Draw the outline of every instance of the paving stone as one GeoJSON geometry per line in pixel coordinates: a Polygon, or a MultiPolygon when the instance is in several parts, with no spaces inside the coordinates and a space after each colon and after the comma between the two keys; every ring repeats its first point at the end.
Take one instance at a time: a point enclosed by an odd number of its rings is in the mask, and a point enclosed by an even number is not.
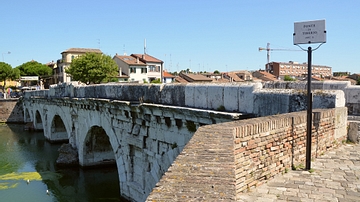
{"type": "Polygon", "coordinates": [[[312,163],[312,169],[316,172],[310,173],[307,171],[294,171],[292,170],[280,176],[276,176],[265,184],[260,186],[252,191],[251,193],[245,193],[248,195],[244,202],[257,201],[272,201],[276,202],[287,201],[317,202],[321,201],[352,202],[360,202],[360,145],[349,144],[351,145],[343,145],[336,149],[321,156],[312,163]],[[267,186],[263,188],[262,186],[267,186]]]}

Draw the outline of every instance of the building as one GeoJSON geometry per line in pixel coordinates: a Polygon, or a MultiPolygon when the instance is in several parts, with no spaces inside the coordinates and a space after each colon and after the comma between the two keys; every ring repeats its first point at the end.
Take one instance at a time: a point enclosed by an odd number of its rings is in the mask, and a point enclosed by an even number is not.
{"type": "Polygon", "coordinates": [[[201,75],[205,76],[214,80],[215,81],[222,79],[223,77],[221,73],[213,73],[210,72],[206,73],[201,73],[201,75]]]}
{"type": "MultiPolygon", "coordinates": [[[[131,56],[140,61],[146,64],[147,70],[147,82],[151,82],[158,79],[162,82],[163,80],[162,76],[163,68],[163,61],[160,60],[154,57],[147,54],[131,54],[131,56]]],[[[131,78],[131,75],[130,76],[131,78]]]]}
{"type": "Polygon", "coordinates": [[[238,71],[234,72],[239,78],[245,81],[252,81],[253,79],[252,75],[249,71],[245,70],[241,70],[243,71],[238,71]]]}
{"type": "Polygon", "coordinates": [[[214,80],[211,78],[209,78],[203,75],[199,74],[194,74],[190,73],[186,74],[187,73],[180,72],[179,74],[179,78],[180,77],[188,82],[211,82],[214,80]]]}
{"type": "Polygon", "coordinates": [[[349,78],[350,78],[357,81],[360,80],[360,74],[355,74],[357,73],[350,75],[349,78]]]}
{"type": "Polygon", "coordinates": [[[53,73],[51,77],[45,78],[44,79],[43,85],[42,87],[46,89],[48,89],[50,85],[59,83],[58,78],[56,75],[58,70],[57,65],[58,64],[53,61],[46,63],[46,66],[50,67],[52,69],[53,73]]]}
{"type": "Polygon", "coordinates": [[[148,81],[147,70],[147,65],[141,61],[137,58],[130,56],[124,55],[120,55],[116,54],[113,58],[113,59],[116,63],[119,69],[119,82],[133,82],[144,83],[144,81],[148,81]]]}
{"type": "Polygon", "coordinates": [[[58,82],[69,82],[71,81],[71,77],[66,74],[65,69],[69,67],[73,59],[79,56],[84,55],[87,53],[97,53],[102,54],[101,50],[97,49],[83,48],[71,48],[66,50],[61,53],[62,57],[61,59],[57,60],[57,64],[56,65],[57,67],[54,73],[54,80],[58,82]]]}
{"type": "Polygon", "coordinates": [[[149,83],[153,81],[158,79],[161,81],[163,80],[161,72],[163,68],[163,61],[156,58],[147,54],[131,54],[130,56],[126,55],[120,55],[116,54],[113,58],[119,68],[119,82],[126,82],[149,83]],[[125,80],[124,77],[128,77],[125,80]]]}
{"type": "Polygon", "coordinates": [[[228,79],[231,82],[237,82],[252,81],[253,79],[253,78],[252,74],[248,71],[244,70],[239,70],[241,71],[234,71],[223,73],[224,78],[228,79]]]}
{"type": "MultiPolygon", "coordinates": [[[[268,64],[265,66],[269,65],[269,72],[279,78],[285,76],[285,75],[297,77],[302,77],[307,75],[308,71],[308,65],[309,64],[305,63],[300,64],[296,62],[291,61],[287,63],[283,62],[272,62],[268,64]]],[[[320,77],[320,78],[333,76],[332,75],[332,68],[327,66],[316,65],[312,65],[312,76],[320,77]]]]}
{"type": "Polygon", "coordinates": [[[254,73],[252,74],[254,78],[256,78],[262,81],[278,81],[277,77],[274,75],[263,70],[259,70],[259,71],[252,72],[254,73]]]}
{"type": "Polygon", "coordinates": [[[244,80],[239,77],[236,73],[232,72],[225,72],[227,73],[223,73],[223,78],[229,80],[229,82],[244,82],[244,80]]]}
{"type": "Polygon", "coordinates": [[[173,83],[175,80],[175,76],[166,71],[163,71],[163,83],[173,83]]]}

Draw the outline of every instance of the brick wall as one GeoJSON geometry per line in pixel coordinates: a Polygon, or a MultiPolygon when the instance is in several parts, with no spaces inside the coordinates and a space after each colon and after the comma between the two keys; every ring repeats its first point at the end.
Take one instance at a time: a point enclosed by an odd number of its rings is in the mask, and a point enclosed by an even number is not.
{"type": "MultiPolygon", "coordinates": [[[[199,128],[187,145],[152,191],[147,200],[152,201],[174,200],[179,199],[187,201],[204,200],[236,200],[238,195],[262,184],[272,177],[285,172],[295,167],[300,167],[305,164],[306,146],[306,111],[278,115],[204,126],[199,128]]],[[[342,108],[314,110],[312,133],[312,158],[317,157],[330,149],[339,145],[347,136],[346,126],[347,108],[342,108]]]]}
{"type": "Polygon", "coordinates": [[[11,123],[9,122],[18,123],[22,123],[24,122],[23,113],[22,102],[17,99],[0,99],[0,122],[6,122],[11,123]]]}

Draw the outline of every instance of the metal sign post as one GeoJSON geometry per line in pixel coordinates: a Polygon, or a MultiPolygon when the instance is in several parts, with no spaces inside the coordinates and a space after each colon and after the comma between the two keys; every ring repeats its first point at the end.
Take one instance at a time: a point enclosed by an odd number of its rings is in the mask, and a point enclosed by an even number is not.
{"type": "Polygon", "coordinates": [[[326,43],[326,39],[325,20],[319,20],[315,21],[298,22],[294,23],[294,35],[293,33],[294,40],[294,44],[300,47],[302,50],[307,51],[308,55],[308,72],[307,95],[307,125],[306,146],[306,170],[311,170],[311,155],[312,133],[312,95],[311,90],[312,68],[312,51],[316,50],[324,43],[326,43]],[[307,50],[304,49],[298,45],[301,44],[312,44],[315,43],[322,43],[318,47],[313,50],[310,45],[307,50]]]}

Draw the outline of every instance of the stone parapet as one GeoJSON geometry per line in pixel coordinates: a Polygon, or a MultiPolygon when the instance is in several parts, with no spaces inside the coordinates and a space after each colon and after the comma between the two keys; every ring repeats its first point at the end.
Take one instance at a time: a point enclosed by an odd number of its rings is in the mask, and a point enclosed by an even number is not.
{"type": "MultiPolygon", "coordinates": [[[[94,85],[79,85],[75,82],[71,83],[64,83],[57,85],[52,85],[49,90],[25,92],[25,98],[36,97],[44,97],[49,99],[66,97],[71,98],[96,98],[127,101],[134,103],[148,103],[203,109],[252,114],[256,116],[266,116],[281,113],[286,113],[304,110],[307,105],[306,99],[307,99],[306,93],[302,90],[296,89],[264,89],[261,83],[240,83],[214,84],[210,83],[182,84],[121,84],[121,83],[94,85]]],[[[345,106],[344,92],[340,90],[321,90],[313,92],[313,108],[328,108],[341,107],[345,106]]]]}
{"type": "MultiPolygon", "coordinates": [[[[306,90],[307,88],[307,81],[278,81],[274,82],[263,82],[263,88],[278,89],[293,89],[306,90]]],[[[312,81],[311,84],[311,88],[315,90],[343,90],[351,86],[351,82],[349,81],[312,81]]]]}
{"type": "MultiPolygon", "coordinates": [[[[306,142],[306,112],[296,112],[285,114],[204,126],[199,128],[165,174],[157,184],[146,201],[165,201],[169,200],[182,201],[205,201],[238,200],[240,194],[262,184],[277,175],[286,172],[290,169],[305,166],[306,142]]],[[[346,121],[347,109],[344,107],[332,109],[320,109],[314,110],[312,132],[312,158],[316,158],[332,148],[337,146],[347,138],[346,131],[346,121]],[[341,135],[335,130],[342,131],[341,135]]]]}
{"type": "MultiPolygon", "coordinates": [[[[360,85],[351,85],[350,81],[313,81],[311,86],[314,91],[322,92],[323,91],[332,91],[336,90],[336,91],[340,90],[344,92],[345,100],[339,100],[337,108],[344,103],[343,107],[344,106],[348,107],[348,111],[349,115],[360,115],[360,85]]],[[[307,82],[291,82],[279,81],[277,82],[266,82],[262,83],[264,89],[294,89],[302,91],[307,91],[307,82]]],[[[319,103],[314,98],[314,104],[319,103]]],[[[317,105],[313,107],[318,108],[317,105]]]]}

